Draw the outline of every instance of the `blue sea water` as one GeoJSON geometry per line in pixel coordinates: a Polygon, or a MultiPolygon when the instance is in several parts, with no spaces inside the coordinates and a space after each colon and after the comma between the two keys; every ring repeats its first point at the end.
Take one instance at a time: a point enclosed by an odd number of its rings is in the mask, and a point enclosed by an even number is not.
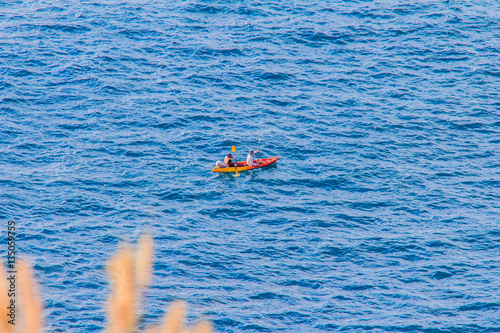
{"type": "Polygon", "coordinates": [[[135,242],[141,233],[151,233],[155,240],[154,273],[151,289],[144,294],[142,328],[159,322],[170,301],[184,298],[189,304],[189,323],[208,318],[220,332],[500,332],[500,94],[500,6],[498,1],[251,1],[94,1],[0,1],[0,217],[6,230],[7,221],[15,220],[20,231],[17,254],[31,259],[42,290],[48,332],[101,332],[106,326],[105,307],[109,289],[105,263],[122,242],[135,242]],[[261,157],[280,156],[276,166],[232,175],[209,172],[235,144],[237,159],[244,160],[249,149],[258,149],[260,136],[261,157]]]}

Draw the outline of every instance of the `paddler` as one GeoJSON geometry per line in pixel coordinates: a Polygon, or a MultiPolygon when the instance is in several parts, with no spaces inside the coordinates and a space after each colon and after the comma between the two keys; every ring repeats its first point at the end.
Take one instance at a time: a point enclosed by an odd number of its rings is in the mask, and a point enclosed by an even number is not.
{"type": "Polygon", "coordinates": [[[250,150],[248,155],[247,156],[247,165],[250,166],[257,166],[258,164],[254,162],[254,154],[259,152],[259,150],[258,150],[254,152],[254,150],[250,150]]]}
{"type": "Polygon", "coordinates": [[[233,162],[232,159],[233,157],[231,153],[228,153],[225,158],[224,163],[225,164],[229,167],[238,167],[242,166],[241,164],[237,162],[233,162]]]}

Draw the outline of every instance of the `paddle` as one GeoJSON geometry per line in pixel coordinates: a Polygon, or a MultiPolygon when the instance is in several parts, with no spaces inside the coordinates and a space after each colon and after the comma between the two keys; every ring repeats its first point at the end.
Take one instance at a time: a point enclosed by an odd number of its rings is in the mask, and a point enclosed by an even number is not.
{"type": "Polygon", "coordinates": [[[258,151],[258,165],[260,165],[260,136],[259,136],[258,151]]]}
{"type": "MultiPolygon", "coordinates": [[[[234,144],[231,148],[231,149],[233,153],[233,157],[236,159],[234,155],[235,155],[236,146],[235,148],[234,144]]],[[[235,167],[236,174],[235,175],[237,178],[239,175],[237,169],[237,167],[235,167]]]]}

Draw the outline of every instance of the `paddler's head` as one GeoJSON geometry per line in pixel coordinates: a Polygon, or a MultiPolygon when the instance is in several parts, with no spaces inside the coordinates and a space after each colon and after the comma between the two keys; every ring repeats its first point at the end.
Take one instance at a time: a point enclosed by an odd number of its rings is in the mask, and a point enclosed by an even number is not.
{"type": "Polygon", "coordinates": [[[228,158],[232,158],[232,154],[230,153],[228,153],[227,156],[228,158]]]}
{"type": "Polygon", "coordinates": [[[249,153],[251,156],[254,156],[254,150],[250,150],[249,153]]]}

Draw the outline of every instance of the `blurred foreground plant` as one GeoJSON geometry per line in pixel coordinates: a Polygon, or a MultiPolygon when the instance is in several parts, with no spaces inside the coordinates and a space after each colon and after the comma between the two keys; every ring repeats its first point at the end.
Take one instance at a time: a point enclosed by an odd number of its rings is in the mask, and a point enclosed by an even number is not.
{"type": "MultiPolygon", "coordinates": [[[[108,326],[105,332],[112,333],[132,333],[139,332],[137,326],[139,315],[138,309],[140,302],[141,291],[148,286],[151,279],[153,248],[153,239],[149,236],[141,236],[135,252],[130,245],[123,246],[108,262],[107,270],[110,278],[112,290],[108,300],[107,307],[108,326]]],[[[19,293],[18,304],[16,302],[15,325],[9,324],[10,302],[8,295],[10,284],[4,267],[0,264],[0,333],[38,333],[43,332],[43,319],[42,315],[43,307],[39,297],[38,287],[30,266],[26,261],[18,263],[16,289],[19,293]]],[[[175,301],[171,305],[163,320],[163,324],[145,329],[144,333],[211,333],[213,329],[211,323],[207,321],[202,321],[194,327],[185,329],[184,324],[186,313],[186,304],[182,301],[175,301]]]]}
{"type": "Polygon", "coordinates": [[[43,320],[42,313],[43,309],[42,304],[39,298],[38,286],[33,276],[32,270],[27,261],[21,261],[17,266],[17,274],[15,274],[15,280],[11,279],[12,275],[8,275],[2,265],[0,265],[0,333],[16,333],[20,332],[33,333],[41,332],[43,327],[43,320]],[[19,309],[23,317],[23,321],[18,321],[19,309]],[[11,299],[16,299],[15,308],[12,308],[11,299]],[[10,286],[15,283],[15,288],[10,286]]]}

